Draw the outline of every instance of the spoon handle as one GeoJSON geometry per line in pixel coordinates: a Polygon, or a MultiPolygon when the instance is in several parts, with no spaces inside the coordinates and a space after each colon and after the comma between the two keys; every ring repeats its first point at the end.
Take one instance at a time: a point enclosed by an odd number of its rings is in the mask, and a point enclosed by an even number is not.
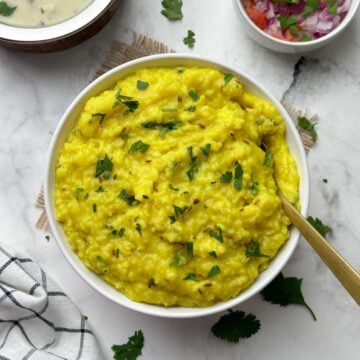
{"type": "Polygon", "coordinates": [[[332,272],[356,302],[360,306],[360,274],[332,247],[309,223],[290,203],[284,196],[284,195],[279,192],[280,197],[284,211],[294,225],[308,242],[319,256],[332,272]]]}

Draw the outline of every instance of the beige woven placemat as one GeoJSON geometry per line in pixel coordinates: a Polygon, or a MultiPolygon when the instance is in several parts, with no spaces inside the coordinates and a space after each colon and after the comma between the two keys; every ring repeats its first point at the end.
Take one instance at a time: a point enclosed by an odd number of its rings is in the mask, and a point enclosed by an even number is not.
{"type": "MultiPolygon", "coordinates": [[[[173,53],[175,51],[164,44],[146,36],[134,33],[133,41],[130,45],[116,41],[114,41],[104,61],[96,72],[93,79],[97,78],[106,72],[117,66],[134,59],[149,55],[165,53],[173,53]]],[[[36,206],[41,210],[41,214],[36,224],[37,228],[42,229],[46,231],[50,231],[45,208],[43,189],[41,189],[36,202],[36,206]]],[[[306,116],[310,121],[315,122],[317,121],[317,116],[313,115],[309,116],[306,112],[296,108],[284,102],[283,105],[295,122],[299,116],[306,116]]],[[[310,135],[302,129],[298,128],[299,132],[307,152],[313,146],[313,141],[310,135]]]]}

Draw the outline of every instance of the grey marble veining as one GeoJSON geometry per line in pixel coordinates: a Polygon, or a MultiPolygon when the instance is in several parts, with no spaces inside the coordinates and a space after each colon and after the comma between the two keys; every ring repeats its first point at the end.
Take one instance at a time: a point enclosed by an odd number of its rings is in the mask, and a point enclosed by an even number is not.
{"type": "Polygon", "coordinates": [[[136,313],[118,306],[96,293],[77,276],[60,253],[54,240],[46,241],[44,233],[36,230],[34,225],[39,214],[33,205],[43,180],[48,147],[54,130],[62,114],[71,101],[90,80],[103,59],[113,39],[131,43],[133,31],[148,35],[165,43],[177,51],[209,56],[222,60],[259,80],[276,96],[298,107],[318,114],[320,118],[318,125],[319,140],[309,155],[312,188],[310,214],[320,218],[332,226],[333,232],[329,239],[356,268],[360,270],[360,189],[359,185],[360,159],[358,148],[360,137],[360,13],[346,32],[330,45],[304,57],[274,53],[259,46],[246,36],[241,29],[233,9],[231,0],[184,0],[184,19],[180,22],[168,22],[160,13],[160,0],[124,0],[116,16],[103,31],[82,45],[60,53],[44,55],[27,54],[0,49],[0,88],[1,110],[0,147],[0,207],[1,241],[21,249],[35,259],[72,298],[89,320],[108,359],[112,358],[110,349],[112,344],[125,342],[134,330],[142,328],[145,335],[144,359],[195,359],[257,360],[261,358],[271,359],[354,360],[360,357],[360,322],[359,309],[305,242],[301,241],[295,253],[284,270],[284,274],[304,277],[303,288],[306,299],[317,315],[318,321],[314,322],[306,309],[296,306],[281,308],[262,301],[258,295],[238,308],[255,314],[261,320],[262,328],[257,335],[236,345],[227,344],[213,337],[209,331],[219,315],[193,320],[171,320],[154,318],[136,313]],[[181,41],[189,28],[196,33],[195,50],[189,50],[181,41]],[[329,179],[326,185],[322,178],[329,179]]]}

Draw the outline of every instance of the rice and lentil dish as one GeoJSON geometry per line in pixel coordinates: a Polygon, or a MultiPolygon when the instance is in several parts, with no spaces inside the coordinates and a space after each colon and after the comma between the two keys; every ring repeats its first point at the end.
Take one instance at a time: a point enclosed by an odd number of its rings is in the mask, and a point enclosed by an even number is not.
{"type": "Polygon", "coordinates": [[[57,219],[62,225],[71,248],[86,266],[118,290],[134,301],[171,306],[188,306],[203,307],[232,298],[252,284],[289,237],[289,220],[282,210],[276,189],[275,176],[278,185],[292,203],[298,204],[299,177],[296,164],[288,149],[285,137],[285,126],[279,113],[271,103],[252,94],[232,75],[208,68],[184,67],[180,68],[151,68],[139,70],[121,80],[111,89],[88,100],[73,130],[61,150],[56,170],[55,201],[57,219]]]}

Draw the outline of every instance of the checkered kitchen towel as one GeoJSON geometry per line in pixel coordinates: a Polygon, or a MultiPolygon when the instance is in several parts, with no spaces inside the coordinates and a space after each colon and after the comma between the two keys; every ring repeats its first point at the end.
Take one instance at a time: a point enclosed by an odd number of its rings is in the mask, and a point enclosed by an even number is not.
{"type": "Polygon", "coordinates": [[[82,316],[71,301],[44,272],[29,258],[15,256],[0,246],[0,360],[50,360],[55,359],[78,360],[102,360],[103,358],[95,338],[86,321],[86,317],[82,316]]]}

